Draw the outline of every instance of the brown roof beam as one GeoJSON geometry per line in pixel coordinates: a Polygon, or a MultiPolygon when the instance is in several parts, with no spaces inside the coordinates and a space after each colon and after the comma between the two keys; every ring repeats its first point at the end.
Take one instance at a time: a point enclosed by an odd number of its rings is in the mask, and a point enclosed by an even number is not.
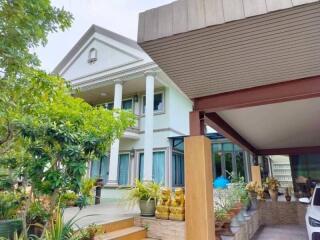
{"type": "Polygon", "coordinates": [[[211,127],[234,143],[247,150],[255,154],[256,150],[248,141],[247,141],[236,131],[226,122],[216,113],[206,113],[204,119],[206,124],[211,127]]]}
{"type": "Polygon", "coordinates": [[[313,146],[311,147],[303,147],[287,148],[269,149],[262,149],[256,151],[257,155],[290,155],[303,154],[320,153],[320,146],[313,146]]]}
{"type": "Polygon", "coordinates": [[[233,109],[245,107],[249,107],[269,104],[290,101],[310,98],[319,97],[320,95],[320,76],[315,76],[306,78],[262,86],[225,93],[202,97],[194,99],[194,106],[195,110],[209,112],[216,112],[229,109],[233,109]]]}

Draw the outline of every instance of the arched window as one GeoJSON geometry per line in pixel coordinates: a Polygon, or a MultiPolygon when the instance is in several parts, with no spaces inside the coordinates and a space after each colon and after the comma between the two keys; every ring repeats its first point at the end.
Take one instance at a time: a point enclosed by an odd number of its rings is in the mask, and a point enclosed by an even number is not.
{"type": "Polygon", "coordinates": [[[97,61],[97,50],[95,48],[91,48],[89,52],[88,59],[88,63],[93,64],[97,61]]]}

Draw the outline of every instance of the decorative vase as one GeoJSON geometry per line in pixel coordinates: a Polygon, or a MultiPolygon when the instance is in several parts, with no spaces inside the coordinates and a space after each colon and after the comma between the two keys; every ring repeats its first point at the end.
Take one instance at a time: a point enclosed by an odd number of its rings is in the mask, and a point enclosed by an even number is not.
{"type": "Polygon", "coordinates": [[[141,213],[141,216],[151,217],[155,216],[155,212],[156,208],[155,204],[155,200],[151,199],[153,200],[141,200],[139,201],[139,205],[141,213]]]}
{"type": "Polygon", "coordinates": [[[291,196],[290,195],[286,195],[285,197],[287,202],[290,202],[291,200],[291,196]]]}
{"type": "Polygon", "coordinates": [[[256,210],[258,205],[257,198],[257,193],[255,192],[249,192],[250,204],[250,209],[252,210],[256,210]]]}
{"type": "Polygon", "coordinates": [[[277,202],[278,200],[278,191],[270,190],[269,189],[269,193],[271,198],[273,202],[277,202]]]}

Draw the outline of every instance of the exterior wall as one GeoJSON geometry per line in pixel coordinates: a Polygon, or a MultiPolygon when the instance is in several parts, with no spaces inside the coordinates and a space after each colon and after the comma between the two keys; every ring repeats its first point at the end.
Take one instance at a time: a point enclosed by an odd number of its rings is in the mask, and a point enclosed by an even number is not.
{"type": "MultiPolygon", "coordinates": [[[[169,115],[170,117],[169,126],[173,129],[179,132],[183,133],[183,135],[189,135],[189,114],[192,110],[192,103],[185,97],[175,88],[170,88],[169,91],[169,98],[168,102],[169,108],[169,115]]],[[[175,136],[178,134],[175,134],[171,136],[175,136]]]]}

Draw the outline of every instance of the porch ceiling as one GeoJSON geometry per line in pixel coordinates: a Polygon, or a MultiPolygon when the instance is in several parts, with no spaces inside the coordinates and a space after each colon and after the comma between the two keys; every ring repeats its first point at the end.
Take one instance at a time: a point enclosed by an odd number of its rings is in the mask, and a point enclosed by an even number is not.
{"type": "Polygon", "coordinates": [[[208,26],[195,30],[146,41],[142,39],[139,44],[168,75],[190,98],[194,98],[281,82],[312,76],[320,75],[320,2],[315,2],[274,12],[217,25],[208,26]]]}
{"type": "MultiPolygon", "coordinates": [[[[94,104],[99,104],[108,102],[112,102],[114,98],[114,82],[112,81],[107,81],[106,83],[89,89],[81,89],[77,92],[76,96],[84,99],[91,104],[96,105],[94,104]]],[[[140,77],[142,78],[132,79],[128,80],[123,83],[123,99],[126,99],[127,97],[131,97],[136,94],[144,93],[146,88],[145,84],[145,80],[144,77],[140,77]]],[[[155,82],[155,89],[159,89],[164,87],[164,85],[157,80],[155,82]]]]}
{"type": "Polygon", "coordinates": [[[234,129],[238,133],[252,145],[256,149],[273,149],[320,146],[320,126],[319,122],[320,116],[320,97],[272,104],[250,107],[226,110],[218,112],[218,115],[234,129]]]}

